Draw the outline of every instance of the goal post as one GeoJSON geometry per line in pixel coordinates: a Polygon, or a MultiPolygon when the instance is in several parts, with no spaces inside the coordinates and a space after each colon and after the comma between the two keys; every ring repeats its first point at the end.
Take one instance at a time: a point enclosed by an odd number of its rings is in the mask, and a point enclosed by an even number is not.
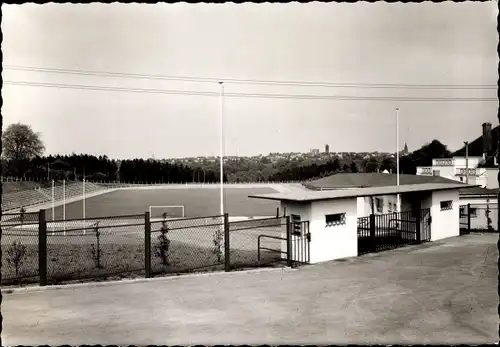
{"type": "Polygon", "coordinates": [[[160,220],[164,219],[164,215],[166,212],[167,219],[185,218],[185,205],[165,205],[161,206],[149,206],[150,220],[160,220]]]}

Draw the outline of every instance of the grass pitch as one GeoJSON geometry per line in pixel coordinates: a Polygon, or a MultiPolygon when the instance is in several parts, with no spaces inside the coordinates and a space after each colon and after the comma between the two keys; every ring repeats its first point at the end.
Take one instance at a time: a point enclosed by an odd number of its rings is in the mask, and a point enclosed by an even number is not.
{"type": "MultiPolygon", "coordinates": [[[[185,205],[185,217],[196,217],[220,215],[220,197],[218,189],[210,188],[193,188],[185,189],[177,188],[175,189],[129,189],[118,190],[86,199],[86,217],[90,218],[106,216],[112,216],[142,214],[149,210],[149,206],[164,205],[185,205]]],[[[270,201],[248,198],[248,195],[257,194],[276,193],[272,188],[224,188],[226,212],[233,216],[276,216],[276,210],[279,206],[279,202],[270,201]]],[[[66,219],[82,218],[82,200],[66,204],[66,219]]],[[[61,220],[63,216],[63,207],[58,205],[55,209],[55,220],[61,220]]],[[[47,221],[52,220],[52,211],[49,207],[47,211],[47,221]]]]}

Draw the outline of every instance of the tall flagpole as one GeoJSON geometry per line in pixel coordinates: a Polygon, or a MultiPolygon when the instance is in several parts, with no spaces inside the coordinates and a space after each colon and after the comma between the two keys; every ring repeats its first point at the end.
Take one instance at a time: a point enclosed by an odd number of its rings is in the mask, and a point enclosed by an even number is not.
{"type": "Polygon", "coordinates": [[[65,197],[65,180],[63,180],[63,224],[64,236],[66,233],[66,229],[65,220],[66,214],[65,197]]]}
{"type": "MultiPolygon", "coordinates": [[[[86,218],[86,214],[85,207],[86,209],[85,190],[85,177],[83,177],[83,195],[82,206],[83,212],[82,210],[83,216],[83,217],[84,222],[86,218]]],[[[83,232],[83,234],[86,235],[86,230],[84,227],[83,232]]]]}
{"type": "MultiPolygon", "coordinates": [[[[399,189],[400,184],[399,163],[399,108],[396,108],[396,152],[397,180],[397,185],[399,189]]],[[[401,212],[400,199],[400,194],[397,194],[397,212],[401,212]]]]}
{"type": "Polygon", "coordinates": [[[86,213],[85,198],[86,200],[85,191],[85,178],[83,178],[83,213],[82,211],[83,215],[83,219],[85,220],[86,218],[86,213]]]}
{"type": "Polygon", "coordinates": [[[55,217],[55,183],[53,179],[52,181],[52,221],[54,221],[55,217]]]}
{"type": "Polygon", "coordinates": [[[223,170],[224,154],[224,110],[223,98],[224,86],[222,81],[219,82],[220,86],[220,213],[222,217],[224,214],[224,207],[223,184],[223,180],[224,174],[223,170]]]}

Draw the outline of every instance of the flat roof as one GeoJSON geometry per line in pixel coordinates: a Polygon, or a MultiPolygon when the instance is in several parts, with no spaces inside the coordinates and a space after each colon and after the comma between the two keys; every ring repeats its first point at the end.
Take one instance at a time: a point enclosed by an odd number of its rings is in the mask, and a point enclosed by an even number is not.
{"type": "MultiPolygon", "coordinates": [[[[425,184],[417,184],[394,186],[373,187],[331,190],[321,191],[294,191],[282,193],[263,194],[255,195],[248,195],[251,198],[286,201],[307,202],[321,200],[326,200],[346,198],[371,196],[390,195],[415,192],[422,192],[459,189],[464,189],[464,183],[427,183],[425,184]]],[[[469,188],[480,187],[479,185],[468,185],[469,188]]]]}
{"type": "Polygon", "coordinates": [[[493,197],[491,196],[497,197],[498,195],[498,189],[490,189],[478,187],[473,187],[475,188],[466,187],[468,188],[461,189],[460,192],[460,196],[486,196],[493,197]]]}

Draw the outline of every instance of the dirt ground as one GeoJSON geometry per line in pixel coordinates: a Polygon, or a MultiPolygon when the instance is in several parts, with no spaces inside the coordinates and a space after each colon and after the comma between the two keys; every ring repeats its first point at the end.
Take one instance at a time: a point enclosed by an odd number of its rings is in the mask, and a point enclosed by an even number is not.
{"type": "Polygon", "coordinates": [[[471,235],[338,261],[306,266],[297,269],[226,273],[71,286],[21,289],[5,294],[1,309],[4,317],[2,337],[4,345],[118,344],[178,344],[182,345],[205,344],[417,344],[478,344],[498,342],[497,283],[498,235],[471,235]]]}

